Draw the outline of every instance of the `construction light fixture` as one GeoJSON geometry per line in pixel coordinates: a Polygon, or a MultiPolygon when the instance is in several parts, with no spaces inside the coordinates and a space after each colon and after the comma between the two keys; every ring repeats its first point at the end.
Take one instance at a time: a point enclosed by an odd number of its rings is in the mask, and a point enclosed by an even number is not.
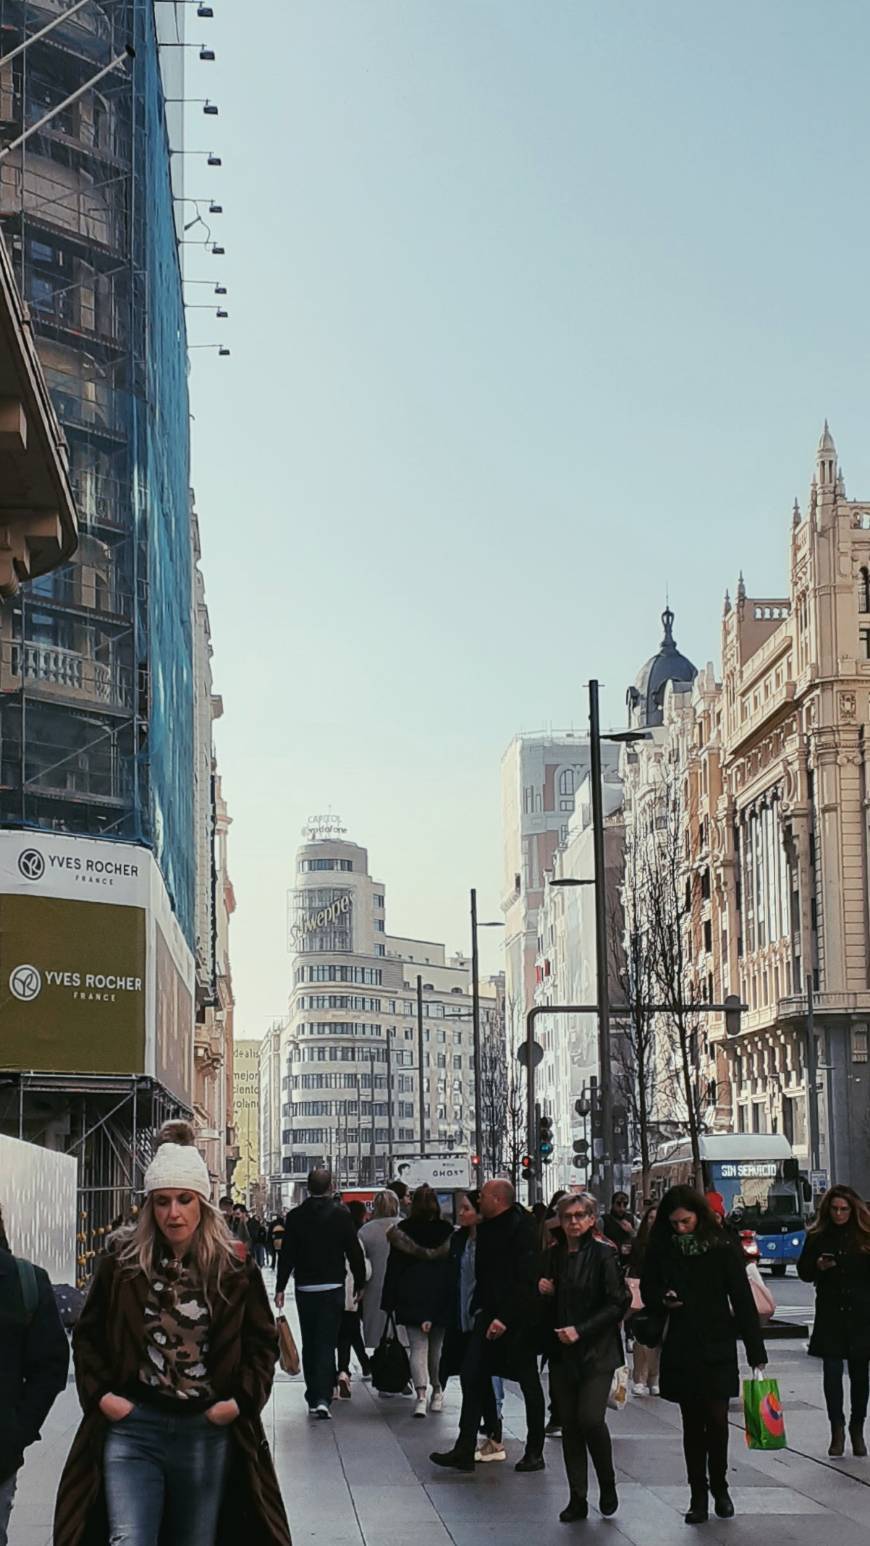
{"type": "Polygon", "coordinates": [[[165,105],[191,105],[202,104],[203,112],[206,116],[218,116],[219,112],[219,107],[208,99],[164,98],[165,105]]]}
{"type": "Polygon", "coordinates": [[[229,357],[231,353],[229,346],[218,344],[200,344],[198,345],[188,345],[188,352],[195,350],[209,350],[217,353],[221,357],[229,357]]]}
{"type": "Polygon", "coordinates": [[[203,62],[214,62],[216,59],[215,51],[204,45],[198,45],[194,43],[170,42],[159,42],[158,47],[162,49],[175,48],[191,49],[199,47],[199,59],[203,62]]]}
{"type": "Polygon", "coordinates": [[[170,148],[169,153],[170,157],[187,155],[202,156],[207,157],[207,165],[211,167],[222,167],[222,159],[213,153],[199,150],[186,150],[170,148]]]}
{"type": "Polygon", "coordinates": [[[170,3],[174,5],[183,4],[197,4],[197,17],[200,19],[214,19],[214,11],[212,6],[202,3],[198,3],[198,0],[156,0],[156,3],[170,3]]]}

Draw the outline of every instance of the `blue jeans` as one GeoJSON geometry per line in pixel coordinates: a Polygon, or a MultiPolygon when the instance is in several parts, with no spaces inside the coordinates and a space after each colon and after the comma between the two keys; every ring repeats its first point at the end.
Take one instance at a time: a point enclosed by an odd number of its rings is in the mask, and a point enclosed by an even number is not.
{"type": "Polygon", "coordinates": [[[7,1546],[9,1520],[12,1509],[17,1480],[17,1472],[0,1485],[0,1546],[7,1546]]]}
{"type": "Polygon", "coordinates": [[[344,1310],[345,1292],[343,1287],[335,1290],[309,1291],[296,1289],[296,1302],[302,1341],[302,1363],[306,1386],[305,1397],[310,1409],[322,1403],[331,1404],[335,1382],[336,1350],[344,1310]]]}
{"type": "Polygon", "coordinates": [[[163,1521],[173,1546],[214,1546],[229,1443],[228,1428],[214,1426],[203,1414],[177,1417],[146,1406],[135,1406],[129,1416],[111,1425],[106,1437],[103,1461],[110,1546],[157,1546],[163,1521]]]}

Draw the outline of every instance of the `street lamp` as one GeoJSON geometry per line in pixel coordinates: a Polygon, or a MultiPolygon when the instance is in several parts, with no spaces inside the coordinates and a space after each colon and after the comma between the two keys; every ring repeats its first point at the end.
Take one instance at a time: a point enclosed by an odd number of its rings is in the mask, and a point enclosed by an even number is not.
{"type": "Polygon", "coordinates": [[[218,116],[219,112],[219,107],[208,99],[164,98],[165,105],[202,105],[204,115],[209,116],[218,116]]]}
{"type": "Polygon", "coordinates": [[[217,168],[222,167],[222,158],[209,151],[199,150],[178,149],[170,148],[169,153],[170,157],[177,156],[201,156],[206,157],[208,166],[217,168]]]}
{"type": "Polygon", "coordinates": [[[476,1180],[479,1188],[483,1180],[483,1165],[482,1142],[483,1138],[480,1021],[478,929],[483,928],[495,928],[504,927],[504,921],[478,921],[476,889],[472,888],[470,892],[470,906],[472,949],[472,1010],[473,1032],[473,1057],[475,1076],[475,1098],[474,1102],[475,1132],[476,1180]]]}

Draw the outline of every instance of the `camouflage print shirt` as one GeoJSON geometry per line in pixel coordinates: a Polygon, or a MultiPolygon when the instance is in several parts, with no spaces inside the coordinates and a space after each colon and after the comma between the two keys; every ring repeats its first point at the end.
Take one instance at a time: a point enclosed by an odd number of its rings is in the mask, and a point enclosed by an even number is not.
{"type": "Polygon", "coordinates": [[[170,1259],[160,1263],[152,1280],[145,1306],[143,1359],[139,1371],[139,1384],[156,1399],[203,1405],[213,1401],[214,1393],[208,1378],[207,1364],[209,1347],[210,1315],[204,1295],[188,1263],[170,1259]]]}

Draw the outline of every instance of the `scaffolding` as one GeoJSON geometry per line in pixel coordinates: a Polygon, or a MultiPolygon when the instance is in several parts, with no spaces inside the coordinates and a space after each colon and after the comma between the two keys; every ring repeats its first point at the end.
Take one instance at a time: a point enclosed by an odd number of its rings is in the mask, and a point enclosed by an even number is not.
{"type": "MultiPolygon", "coordinates": [[[[56,107],[62,109],[0,162],[0,225],[30,317],[36,344],[68,446],[81,540],[74,559],[0,608],[0,826],[135,842],[153,850],[189,946],[195,944],[194,705],[187,342],[175,208],[180,191],[182,111],[165,100],[183,96],[183,48],[161,50],[162,41],[182,42],[185,6],[144,0],[92,0],[59,22],[71,0],[0,0],[0,50],[0,99],[0,142],[8,146],[56,107]],[[136,56],[77,96],[130,43],[136,56]]],[[[182,1108],[151,1079],[1,1072],[0,1130],[65,1148],[79,1156],[84,1268],[101,1232],[129,1208],[160,1122],[182,1108]]]]}
{"type": "Polygon", "coordinates": [[[78,1162],[78,1195],[77,1254],[79,1287],[84,1285],[107,1236],[120,1220],[128,1221],[140,1198],[143,1174],[155,1151],[155,1139],[163,1123],[173,1118],[190,1116],[189,1110],[153,1079],[142,1076],[63,1075],[34,1072],[0,1074],[0,1133],[74,1155],[78,1162]]]}

